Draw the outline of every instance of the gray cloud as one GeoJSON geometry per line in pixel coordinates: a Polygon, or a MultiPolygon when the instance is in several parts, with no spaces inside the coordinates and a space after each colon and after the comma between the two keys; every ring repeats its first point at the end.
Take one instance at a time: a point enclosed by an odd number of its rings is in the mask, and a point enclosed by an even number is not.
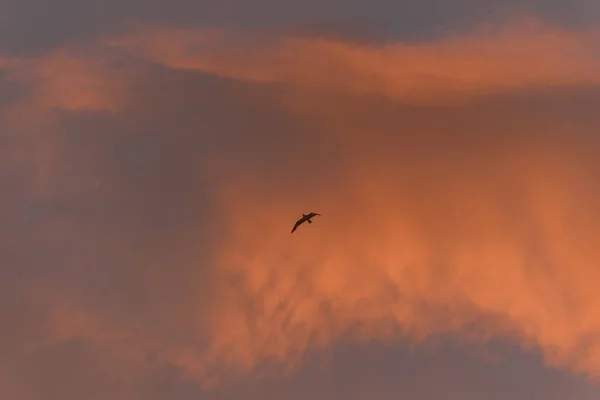
{"type": "Polygon", "coordinates": [[[241,2],[204,1],[196,2],[180,0],[169,3],[168,7],[163,3],[152,1],[125,0],[117,3],[85,4],[70,0],[62,0],[50,3],[33,0],[20,1],[8,0],[1,7],[0,49],[22,52],[42,49],[113,33],[123,28],[123,24],[133,20],[151,20],[163,23],[192,26],[215,26],[288,28],[294,26],[298,29],[311,31],[324,29],[337,35],[379,35],[383,34],[415,39],[436,37],[450,31],[459,30],[481,21],[511,20],[518,13],[539,15],[556,23],[570,25],[592,25],[597,23],[599,14],[594,2],[587,0],[569,1],[565,0],[493,1],[481,2],[470,0],[451,2],[437,0],[393,2],[385,0],[370,3],[326,1],[294,1],[276,2],[269,0],[251,3],[241,2]]]}

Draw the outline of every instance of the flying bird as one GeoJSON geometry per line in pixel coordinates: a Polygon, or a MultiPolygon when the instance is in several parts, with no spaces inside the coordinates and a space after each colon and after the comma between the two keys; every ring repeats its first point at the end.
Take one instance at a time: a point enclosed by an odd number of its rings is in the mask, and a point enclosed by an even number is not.
{"type": "Polygon", "coordinates": [[[317,213],[312,212],[308,214],[301,214],[304,216],[296,222],[291,232],[292,234],[298,227],[298,226],[305,222],[307,222],[310,224],[312,223],[311,219],[312,217],[322,215],[317,213]]]}

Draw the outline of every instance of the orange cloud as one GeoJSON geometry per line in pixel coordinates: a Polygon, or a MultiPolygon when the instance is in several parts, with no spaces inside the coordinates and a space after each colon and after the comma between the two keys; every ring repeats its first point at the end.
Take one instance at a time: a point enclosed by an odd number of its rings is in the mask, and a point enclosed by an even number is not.
{"type": "Polygon", "coordinates": [[[40,193],[48,193],[50,181],[56,182],[56,176],[64,172],[56,170],[62,164],[59,160],[65,156],[61,152],[63,138],[57,131],[64,112],[101,112],[114,115],[131,105],[132,95],[129,85],[135,81],[135,70],[129,63],[125,67],[117,65],[119,60],[110,53],[99,51],[91,45],[91,49],[66,48],[55,50],[37,57],[5,58],[3,63],[0,59],[0,68],[6,68],[8,81],[19,86],[20,92],[7,106],[0,110],[0,124],[4,124],[6,135],[14,135],[13,147],[4,159],[15,165],[25,166],[34,185],[40,193]],[[34,159],[37,165],[32,166],[34,159]]]}
{"type": "Polygon", "coordinates": [[[15,374],[13,370],[6,365],[0,365],[0,393],[4,397],[19,400],[28,400],[33,398],[27,387],[26,383],[15,374]]]}
{"type": "Polygon", "coordinates": [[[113,112],[122,107],[127,99],[126,85],[132,77],[126,75],[126,72],[110,66],[110,60],[85,54],[79,54],[75,51],[63,49],[51,53],[38,59],[22,60],[14,72],[13,78],[28,85],[32,91],[30,98],[34,106],[47,109],[59,109],[67,111],[108,111],[113,112]]]}
{"type": "Polygon", "coordinates": [[[197,70],[226,77],[259,83],[285,83],[303,87],[359,93],[384,95],[397,100],[422,103],[431,103],[464,101],[475,96],[508,91],[528,87],[539,87],[568,84],[598,84],[600,80],[600,57],[596,48],[599,36],[598,30],[571,32],[536,22],[509,24],[499,29],[485,28],[477,30],[470,35],[454,35],[431,42],[422,43],[390,42],[381,45],[355,44],[329,39],[284,37],[275,39],[255,34],[221,31],[184,30],[151,28],[140,29],[141,33],[110,41],[110,45],[120,47],[172,68],[197,70]]]}
{"type": "MultiPolygon", "coordinates": [[[[291,183],[265,183],[237,171],[238,180],[232,176],[222,184],[222,207],[228,221],[228,233],[214,263],[223,278],[211,321],[213,330],[210,360],[250,371],[268,359],[294,366],[310,348],[327,348],[343,338],[389,340],[405,337],[418,341],[443,332],[482,341],[494,336],[507,337],[541,348],[550,364],[569,368],[596,377],[600,376],[600,321],[597,317],[600,305],[596,284],[600,278],[600,252],[594,242],[600,235],[600,218],[593,208],[600,194],[593,184],[600,176],[600,168],[586,166],[579,157],[586,152],[583,145],[570,157],[557,143],[547,146],[524,131],[529,139],[523,146],[511,135],[512,152],[501,148],[481,156],[482,146],[469,144],[465,150],[456,149],[459,143],[413,139],[424,147],[411,159],[402,147],[414,142],[387,139],[387,147],[399,152],[368,156],[369,144],[350,154],[347,175],[323,190],[319,175],[291,183]],[[300,212],[317,211],[324,215],[290,236],[289,229],[300,212]]],[[[374,135],[373,140],[386,140],[374,135]]]]}
{"type": "Polygon", "coordinates": [[[0,68],[2,68],[3,69],[8,67],[10,63],[9,59],[5,57],[1,56],[0,57],[0,68]]]}
{"type": "Polygon", "coordinates": [[[254,32],[162,28],[143,25],[131,34],[91,44],[86,48],[74,47],[58,49],[40,57],[14,59],[9,57],[0,58],[0,68],[10,69],[12,79],[25,85],[29,93],[4,116],[15,121],[32,121],[27,116],[34,110],[93,111],[117,112],[132,105],[136,95],[130,83],[140,76],[138,57],[176,69],[196,70],[209,74],[257,83],[281,83],[308,89],[382,95],[401,101],[421,103],[456,103],[477,96],[534,87],[596,84],[600,83],[600,57],[596,48],[600,32],[594,30],[568,31],[535,21],[526,21],[495,28],[481,28],[468,35],[454,35],[426,43],[390,42],[380,45],[356,44],[330,39],[283,37],[272,37],[254,32]]]}
{"type": "MultiPolygon", "coordinates": [[[[328,147],[332,161],[313,165],[318,149],[303,148],[299,157],[287,133],[269,132],[278,140],[245,142],[244,152],[255,154],[257,164],[280,152],[294,162],[268,165],[268,178],[232,150],[213,153],[214,160],[192,165],[220,172],[213,183],[223,237],[216,238],[210,257],[161,244],[143,249],[150,255],[136,259],[128,237],[120,243],[109,234],[87,231],[86,241],[123,257],[132,275],[144,274],[139,291],[162,294],[172,276],[158,272],[187,265],[193,271],[179,276],[178,284],[195,282],[184,288],[167,292],[160,304],[170,324],[161,320],[153,330],[133,318],[113,315],[120,307],[103,298],[88,306],[80,290],[61,286],[41,300],[47,305],[52,341],[67,341],[77,338],[96,344],[102,354],[113,354],[142,365],[150,354],[208,381],[224,370],[248,373],[271,361],[289,368],[297,367],[309,349],[327,349],[342,340],[424,340],[440,332],[477,340],[501,335],[541,349],[550,363],[594,376],[600,375],[600,295],[596,294],[600,257],[595,241],[600,235],[600,217],[593,210],[600,198],[594,125],[570,119],[547,108],[543,115],[507,114],[503,109],[521,106],[492,103],[479,109],[476,96],[564,84],[597,85],[600,79],[598,54],[592,51],[597,32],[572,33],[545,26],[528,29],[511,27],[479,36],[449,38],[426,44],[392,43],[381,47],[354,45],[332,40],[286,38],[274,41],[247,39],[230,32],[151,30],[109,42],[127,52],[124,58],[140,56],[175,69],[189,69],[256,83],[280,83],[339,92],[330,97],[309,90],[283,111],[268,99],[263,102],[274,113],[287,112],[308,130],[323,133],[306,138],[328,147]],[[288,233],[299,212],[318,211],[324,215],[292,235],[288,233]],[[350,94],[381,94],[396,100],[431,103],[408,111],[395,102],[350,94]],[[445,108],[430,104],[468,98],[474,103],[445,108]],[[201,280],[211,280],[205,297],[195,297],[201,280]],[[211,274],[203,275],[194,267],[210,263],[211,274]],[[179,339],[178,333],[189,331],[192,338],[179,339]],[[176,297],[180,290],[190,296],[176,297]]],[[[33,110],[91,111],[126,112],[133,103],[143,112],[144,98],[131,89],[136,63],[124,70],[99,56],[107,50],[101,44],[87,52],[57,51],[39,59],[22,61],[12,76],[29,86],[28,96],[11,110],[24,122],[33,110]]],[[[38,170],[59,169],[69,153],[63,139],[47,142],[38,126],[22,149],[40,148],[38,170]]],[[[56,183],[68,174],[54,174],[44,180],[56,183]]],[[[192,229],[179,241],[189,243],[196,232],[192,229]]],[[[259,135],[248,123],[242,135],[259,135]]],[[[151,111],[157,119],[164,110],[156,106],[151,111]]],[[[71,262],[92,269],[82,259],[71,262]]],[[[112,191],[121,194],[126,191],[117,185],[112,191]]]]}

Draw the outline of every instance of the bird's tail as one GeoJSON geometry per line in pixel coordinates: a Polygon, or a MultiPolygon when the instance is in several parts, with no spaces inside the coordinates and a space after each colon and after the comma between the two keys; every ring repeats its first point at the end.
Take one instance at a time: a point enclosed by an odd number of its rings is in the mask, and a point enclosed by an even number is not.
{"type": "Polygon", "coordinates": [[[310,224],[312,224],[312,221],[309,219],[306,221],[310,224]]]}

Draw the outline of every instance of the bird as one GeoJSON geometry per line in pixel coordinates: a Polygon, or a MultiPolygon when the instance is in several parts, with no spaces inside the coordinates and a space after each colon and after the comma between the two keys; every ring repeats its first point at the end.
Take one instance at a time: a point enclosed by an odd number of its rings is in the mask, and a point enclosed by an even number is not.
{"type": "Polygon", "coordinates": [[[298,227],[298,226],[305,222],[307,222],[310,224],[312,223],[311,219],[312,217],[322,215],[317,213],[312,212],[308,214],[302,214],[303,217],[296,222],[291,232],[292,234],[298,227]]]}

